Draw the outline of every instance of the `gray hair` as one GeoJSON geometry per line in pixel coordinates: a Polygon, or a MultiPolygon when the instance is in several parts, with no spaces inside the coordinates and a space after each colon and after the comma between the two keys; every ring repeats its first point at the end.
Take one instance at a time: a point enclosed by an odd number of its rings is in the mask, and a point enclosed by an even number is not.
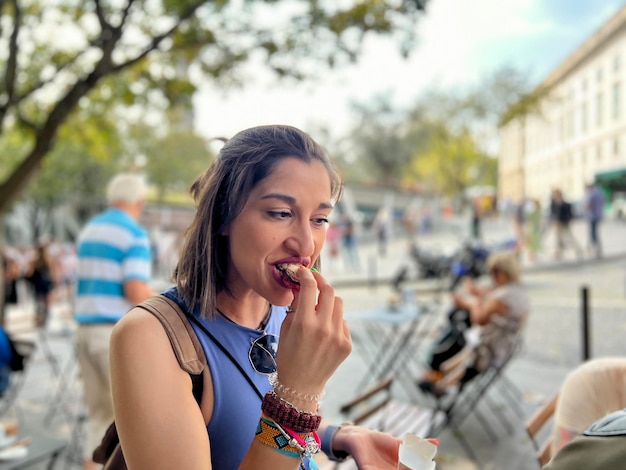
{"type": "Polygon", "coordinates": [[[511,282],[520,282],[520,273],[518,259],[516,252],[512,250],[504,250],[492,253],[487,260],[487,268],[490,270],[497,270],[506,274],[511,282]]]}
{"type": "Polygon", "coordinates": [[[130,173],[122,173],[115,176],[108,184],[106,194],[108,204],[112,204],[121,202],[123,203],[134,204],[145,199],[147,192],[147,186],[144,178],[138,174],[130,173]]]}

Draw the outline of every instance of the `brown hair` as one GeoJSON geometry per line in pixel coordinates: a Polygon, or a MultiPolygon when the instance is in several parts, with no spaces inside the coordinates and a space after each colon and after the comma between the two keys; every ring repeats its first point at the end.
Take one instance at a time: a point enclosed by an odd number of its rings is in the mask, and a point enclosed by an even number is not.
{"type": "Polygon", "coordinates": [[[323,150],[309,135],[298,129],[288,126],[273,125],[255,127],[240,132],[226,142],[216,158],[209,167],[193,184],[191,189],[197,208],[193,222],[187,230],[181,256],[174,275],[179,294],[188,307],[193,310],[199,308],[204,316],[214,316],[216,309],[216,297],[219,292],[229,290],[226,284],[229,255],[227,237],[221,233],[242,211],[252,190],[265,178],[273,172],[277,164],[284,158],[293,157],[308,163],[315,161],[321,162],[327,170],[331,181],[331,196],[334,202],[338,201],[342,192],[341,179],[323,150]]]}

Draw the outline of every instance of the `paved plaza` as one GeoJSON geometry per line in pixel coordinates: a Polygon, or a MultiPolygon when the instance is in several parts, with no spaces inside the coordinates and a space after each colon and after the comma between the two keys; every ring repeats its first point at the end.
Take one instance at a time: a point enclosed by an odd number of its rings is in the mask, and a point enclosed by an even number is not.
{"type": "MultiPolygon", "coordinates": [[[[580,260],[568,252],[561,261],[553,259],[551,233],[547,234],[545,241],[546,250],[534,264],[523,257],[523,280],[531,297],[531,311],[526,331],[524,351],[506,368],[506,375],[519,391],[522,416],[518,416],[495,389],[492,406],[499,406],[515,429],[509,435],[494,418],[492,425],[499,432],[497,441],[492,440],[472,415],[459,428],[475,451],[476,461],[471,462],[453,433],[445,430],[440,436],[441,469],[536,470],[531,443],[523,431],[524,420],[558,389],[564,377],[582,361],[582,331],[581,327],[582,289],[587,288],[591,318],[591,356],[624,355],[624,338],[626,332],[626,248],[623,243],[626,224],[608,220],[602,228],[605,256],[599,260],[590,257],[580,260]]],[[[24,429],[34,429],[67,439],[72,444],[59,460],[58,469],[78,469],[84,428],[81,419],[83,412],[72,339],[74,326],[69,302],[60,302],[54,305],[52,320],[46,333],[38,332],[32,328],[32,305],[27,303],[9,312],[8,329],[20,336],[37,340],[38,348],[30,366],[15,413],[24,429]]],[[[346,269],[341,260],[324,259],[324,271],[344,300],[346,316],[356,337],[364,338],[359,329],[359,315],[374,308],[386,309],[393,294],[388,282],[400,267],[410,262],[406,252],[407,242],[401,236],[389,243],[385,256],[381,257],[374,242],[363,237],[359,246],[361,270],[346,269]]],[[[341,366],[329,383],[323,405],[325,415],[332,420],[341,422],[340,405],[362,390],[363,379],[372,374],[372,359],[365,356],[364,344],[355,341],[353,353],[341,366]]],[[[441,226],[431,233],[419,235],[418,244],[433,250],[449,250],[463,239],[466,226],[462,219],[441,226]]],[[[413,300],[438,312],[445,312],[449,301],[446,293],[441,294],[428,290],[433,284],[411,279],[407,285],[418,292],[413,300]]],[[[513,236],[511,221],[494,219],[485,222],[483,229],[486,240],[495,242],[513,236]]],[[[413,383],[415,368],[406,368],[394,391],[400,400],[419,400],[406,384],[413,383]]],[[[423,358],[432,335],[425,335],[409,356],[415,365],[423,358]]],[[[586,239],[585,221],[575,221],[575,234],[584,246],[586,239]]],[[[37,470],[45,465],[28,467],[37,470]]]]}

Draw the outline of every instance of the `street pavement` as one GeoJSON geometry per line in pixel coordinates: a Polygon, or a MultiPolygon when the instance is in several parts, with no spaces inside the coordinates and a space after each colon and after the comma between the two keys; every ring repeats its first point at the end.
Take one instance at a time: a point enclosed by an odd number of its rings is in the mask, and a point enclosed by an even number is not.
{"type": "MultiPolygon", "coordinates": [[[[441,441],[438,453],[442,461],[437,468],[444,470],[478,469],[493,470],[534,470],[538,468],[533,456],[533,448],[524,431],[524,420],[556,391],[567,374],[584,360],[581,321],[583,289],[587,291],[591,321],[590,340],[590,356],[625,355],[623,336],[626,332],[626,247],[623,242],[626,224],[608,220],[601,226],[605,257],[598,259],[587,256],[579,261],[573,253],[568,253],[560,260],[555,260],[552,251],[554,244],[553,235],[548,231],[544,240],[544,250],[535,263],[522,255],[523,279],[531,300],[531,311],[526,329],[524,350],[507,368],[506,375],[519,391],[523,416],[516,415],[500,392],[494,388],[493,401],[506,415],[515,430],[507,434],[487,408],[482,408],[499,434],[495,443],[484,431],[474,416],[469,416],[458,429],[471,444],[477,460],[471,462],[452,431],[444,430],[439,437],[441,441]]],[[[78,470],[84,430],[82,420],[83,410],[72,341],[73,325],[69,301],[60,301],[55,304],[47,333],[37,332],[32,328],[33,304],[25,303],[8,312],[8,329],[17,336],[34,338],[39,346],[29,368],[18,404],[13,413],[19,420],[23,430],[36,428],[51,435],[68,439],[72,444],[55,468],[78,470]]],[[[381,256],[377,246],[369,235],[362,232],[358,248],[362,269],[348,269],[340,258],[332,259],[323,254],[323,272],[336,285],[336,293],[343,298],[346,317],[356,337],[363,333],[357,323],[359,313],[376,308],[385,309],[396,297],[388,282],[403,265],[413,267],[407,253],[407,243],[400,232],[387,244],[385,256],[381,256]]],[[[355,342],[353,353],[339,368],[328,384],[323,406],[325,417],[341,423],[340,405],[362,390],[363,378],[371,374],[372,363],[366,356],[361,343],[355,342]]],[[[462,218],[438,222],[432,232],[418,235],[418,244],[425,249],[450,252],[466,238],[469,221],[462,218]]],[[[415,279],[414,275],[407,284],[408,292],[417,292],[414,300],[439,312],[445,312],[450,303],[447,295],[432,289],[434,283],[415,279]]],[[[509,219],[488,219],[482,224],[485,241],[496,243],[513,237],[513,225],[509,219]]],[[[405,385],[412,383],[416,369],[409,367],[402,378],[404,385],[393,389],[398,399],[416,401],[421,399],[405,385]]],[[[578,219],[573,225],[574,233],[584,248],[587,239],[586,224],[578,219]]],[[[429,335],[415,346],[415,358],[423,357],[429,345],[429,335]]],[[[155,281],[157,288],[166,285],[166,280],[155,281]]],[[[42,465],[29,467],[36,470],[46,468],[42,465]]]]}

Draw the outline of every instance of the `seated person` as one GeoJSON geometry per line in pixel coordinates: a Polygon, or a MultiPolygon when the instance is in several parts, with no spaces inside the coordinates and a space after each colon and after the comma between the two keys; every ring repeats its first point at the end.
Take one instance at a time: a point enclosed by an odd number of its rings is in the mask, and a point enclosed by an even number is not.
{"type": "Polygon", "coordinates": [[[626,408],[612,413],[596,421],[581,435],[576,437],[559,451],[548,465],[544,466],[542,470],[621,470],[625,468],[626,456],[626,408]]]}
{"type": "Polygon", "coordinates": [[[516,343],[528,310],[528,298],[520,283],[519,269],[516,254],[512,251],[500,251],[490,255],[487,261],[487,267],[491,280],[491,285],[483,287],[476,285],[472,280],[466,279],[466,294],[455,293],[452,298],[455,307],[450,315],[451,326],[442,339],[437,342],[429,363],[430,369],[425,371],[419,386],[424,390],[442,394],[450,383],[445,377],[453,371],[457,376],[459,367],[463,368],[460,378],[461,386],[491,365],[500,365],[508,357],[516,343]],[[469,331],[477,331],[478,341],[466,348],[467,331],[463,331],[463,325],[470,326],[469,331]],[[452,367],[445,367],[446,363],[457,363],[452,367]],[[451,334],[457,341],[449,340],[451,334]],[[446,340],[449,348],[444,347],[446,340]]]}
{"type": "Polygon", "coordinates": [[[552,448],[552,455],[556,454],[560,449],[577,436],[583,433],[592,423],[616,410],[626,407],[626,357],[605,357],[587,361],[570,373],[566,378],[561,388],[555,412],[552,448]]]}

